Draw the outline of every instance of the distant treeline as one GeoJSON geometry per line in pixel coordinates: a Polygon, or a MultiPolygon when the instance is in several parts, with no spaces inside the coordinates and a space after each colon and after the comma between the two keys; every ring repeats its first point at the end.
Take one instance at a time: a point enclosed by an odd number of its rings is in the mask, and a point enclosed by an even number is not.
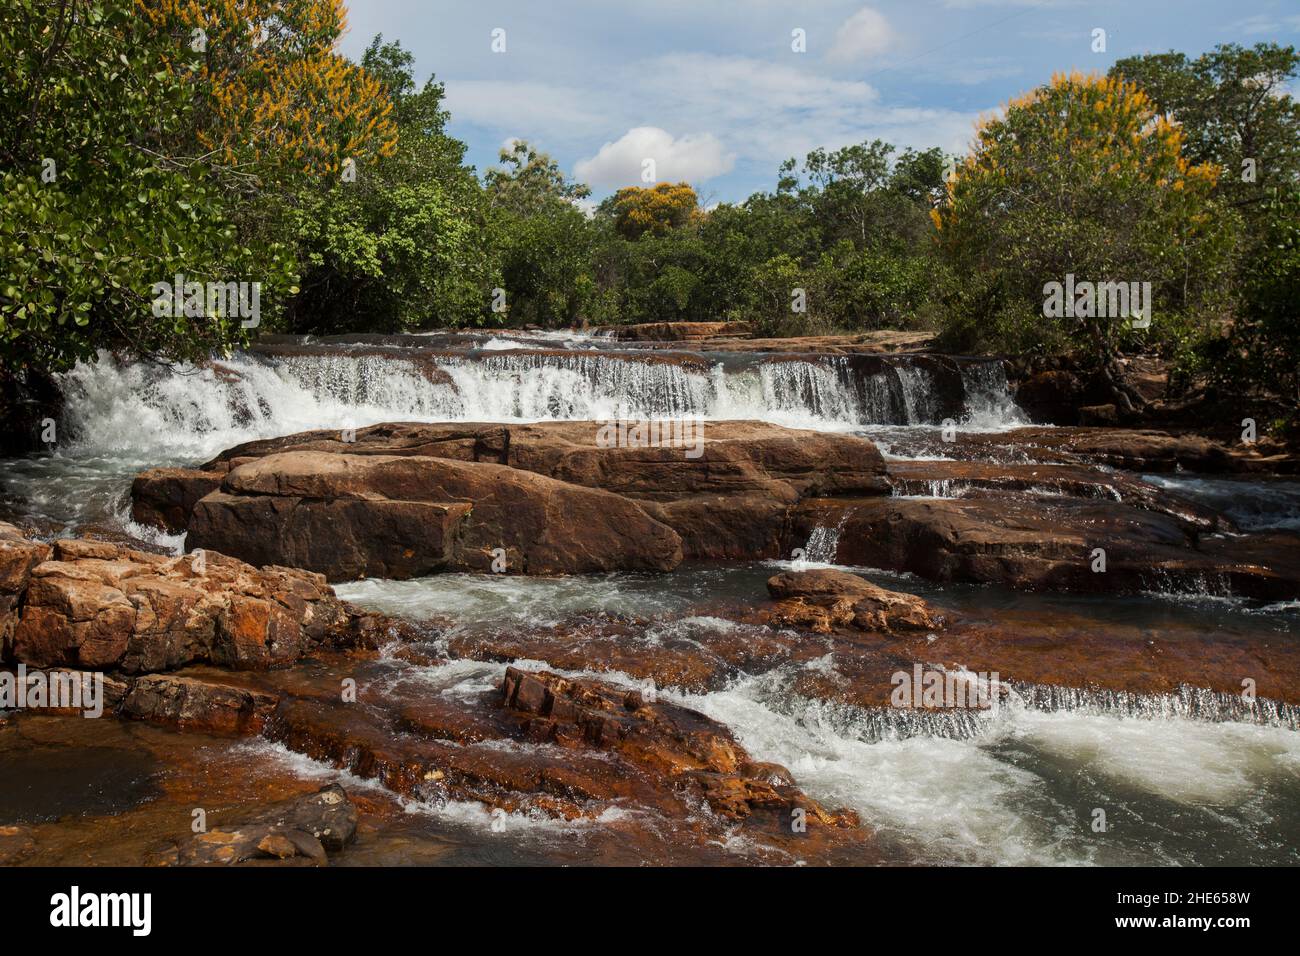
{"type": "Polygon", "coordinates": [[[416,84],[411,53],[377,36],[357,64],[335,52],[345,19],[341,0],[9,0],[0,17],[0,367],[6,381],[59,371],[108,347],[173,361],[234,348],[262,330],[301,332],[394,331],[452,325],[562,326],[691,320],[745,319],[761,334],[780,336],[887,328],[933,328],[952,350],[1067,355],[1126,390],[1120,357],[1128,351],[1157,351],[1173,362],[1179,380],[1296,406],[1300,335],[1300,108],[1287,91],[1300,61],[1292,47],[1225,45],[1196,58],[1170,53],[1121,59],[1106,76],[1059,75],[982,124],[967,156],[895,148],[879,140],[811,154],[780,166],[773,191],[703,210],[691,184],[663,183],[623,189],[591,209],[588,190],[528,143],[519,143],[482,177],[464,162],[465,145],[447,134],[441,83],[416,84]],[[201,282],[259,282],[259,316],[157,313],[150,289],[179,275],[201,282]],[[1069,309],[1044,309],[1045,289],[1076,281],[1150,284],[1150,325],[1082,300],[1069,309]]]}

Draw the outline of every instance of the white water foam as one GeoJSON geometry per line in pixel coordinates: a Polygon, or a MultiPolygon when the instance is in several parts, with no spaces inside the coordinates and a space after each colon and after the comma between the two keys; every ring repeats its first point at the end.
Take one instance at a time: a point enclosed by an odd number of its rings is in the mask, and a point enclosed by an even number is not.
{"type": "MultiPolygon", "coordinates": [[[[240,442],[308,430],[359,427],[384,421],[530,421],[693,418],[759,420],[794,427],[840,432],[878,423],[934,424],[937,390],[926,369],[903,360],[862,382],[862,399],[845,383],[843,363],[836,360],[766,362],[744,368],[698,367],[579,351],[559,355],[490,350],[473,356],[448,355],[411,359],[386,355],[314,354],[271,358],[241,353],[201,368],[118,362],[106,355],[94,364],[80,364],[62,379],[66,397],[64,450],[77,456],[152,457],[152,464],[202,459],[240,442]]],[[[1016,420],[1004,388],[1002,403],[971,405],[969,417],[1003,414],[1004,427],[1016,420]]]]}

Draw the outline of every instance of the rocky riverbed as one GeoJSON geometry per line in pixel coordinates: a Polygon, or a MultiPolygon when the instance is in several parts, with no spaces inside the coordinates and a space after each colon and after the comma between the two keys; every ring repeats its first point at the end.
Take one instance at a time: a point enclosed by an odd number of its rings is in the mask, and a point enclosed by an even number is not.
{"type": "Polygon", "coordinates": [[[50,455],[11,462],[0,473],[9,525],[0,526],[0,686],[44,691],[0,709],[0,756],[12,785],[0,806],[0,861],[9,863],[244,864],[293,865],[452,862],[670,863],[1293,862],[1299,835],[1300,490],[1275,450],[1160,429],[1033,425],[996,365],[901,351],[913,342],[789,342],[780,353],[733,330],[644,329],[612,338],[428,336],[342,343],[281,342],[182,377],[106,361],[67,377],[66,441],[50,455]],[[603,428],[614,418],[699,422],[685,443],[610,442],[603,428]],[[100,720],[55,694],[96,677],[100,720]],[[1116,825],[1102,836],[1091,825],[1099,806],[1116,825]]]}

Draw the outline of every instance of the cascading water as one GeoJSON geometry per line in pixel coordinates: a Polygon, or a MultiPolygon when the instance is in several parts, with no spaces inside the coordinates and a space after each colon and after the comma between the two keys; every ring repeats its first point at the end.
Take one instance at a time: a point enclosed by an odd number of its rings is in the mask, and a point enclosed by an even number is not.
{"type": "MultiPolygon", "coordinates": [[[[465,341],[451,337],[372,343],[275,345],[197,366],[123,362],[104,354],[93,364],[80,364],[61,378],[66,402],[54,454],[0,464],[0,501],[9,517],[30,517],[68,532],[90,525],[123,526],[136,537],[157,538],[127,520],[126,492],[132,475],[147,467],[196,464],[237,443],[309,430],[355,428],[386,421],[518,421],[699,418],[707,420],[756,419],[790,427],[840,431],[939,424],[942,394],[952,397],[951,369],[923,357],[885,356],[854,364],[847,357],[691,355],[619,349],[617,343],[591,338],[547,342],[547,349],[514,348],[514,340],[465,341]]],[[[985,398],[968,413],[989,420],[985,398]]],[[[1002,407],[1014,410],[1003,380],[1002,407]]]]}
{"type": "MultiPolygon", "coordinates": [[[[152,450],[159,461],[204,457],[241,441],[313,429],[358,427],[383,421],[521,421],[650,418],[757,419],[793,427],[844,430],[874,425],[937,424],[939,407],[931,371],[899,356],[862,380],[860,390],[846,384],[847,368],[835,359],[770,361],[737,365],[671,362],[580,350],[566,353],[513,351],[464,354],[360,355],[332,352],[278,356],[240,354],[201,368],[121,364],[107,357],[92,365],[80,365],[63,379],[67,400],[65,427],[71,449],[121,455],[124,449],[152,450]]],[[[975,390],[969,416],[989,419],[994,408],[1004,411],[1003,428],[1018,414],[1002,380],[1001,396],[992,386],[975,390]]],[[[979,365],[965,365],[962,375],[993,382],[1001,373],[970,371],[979,365]]]]}

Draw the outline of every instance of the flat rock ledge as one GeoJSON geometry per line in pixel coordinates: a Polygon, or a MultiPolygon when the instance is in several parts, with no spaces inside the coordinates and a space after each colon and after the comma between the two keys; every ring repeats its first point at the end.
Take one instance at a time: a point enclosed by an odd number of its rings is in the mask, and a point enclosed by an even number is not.
{"type": "Polygon", "coordinates": [[[705,422],[699,444],[605,448],[600,422],[556,422],[531,425],[467,424],[387,424],[359,430],[351,442],[336,432],[313,432],[238,446],[199,469],[158,469],[142,473],[133,484],[133,517],[140,523],[188,533],[187,546],[217,550],[256,564],[290,565],[320,572],[333,582],[371,576],[406,578],[447,570],[553,574],[674,569],[683,559],[744,560],[781,556],[791,507],[810,495],[880,495],[890,491],[883,459],[873,443],[862,438],[788,429],[756,422],[705,422]]]}

